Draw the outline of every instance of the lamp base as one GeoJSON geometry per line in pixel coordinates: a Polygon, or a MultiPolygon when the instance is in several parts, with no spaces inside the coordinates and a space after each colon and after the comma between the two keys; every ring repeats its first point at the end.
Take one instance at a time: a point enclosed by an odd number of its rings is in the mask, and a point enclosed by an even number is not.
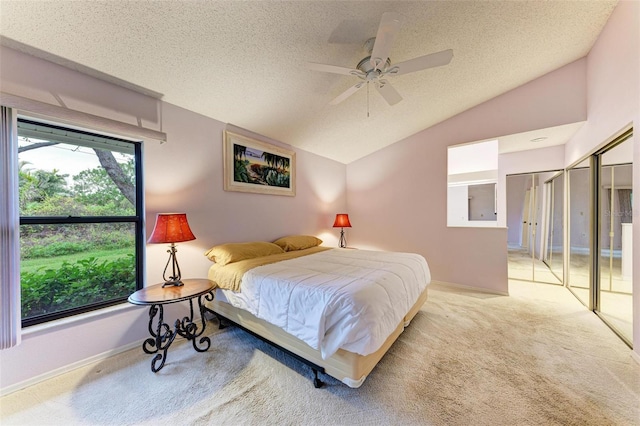
{"type": "Polygon", "coordinates": [[[176,281],[165,281],[162,286],[163,288],[169,286],[173,286],[177,287],[179,286],[183,286],[184,284],[183,282],[179,280],[174,280],[176,281]]]}
{"type": "Polygon", "coordinates": [[[170,247],[167,251],[170,255],[164,270],[163,274],[163,278],[165,281],[162,287],[171,286],[182,286],[184,285],[181,280],[181,274],[176,255],[177,250],[174,243],[171,243],[170,247]],[[170,263],[172,264],[172,272],[173,274],[167,277],[167,270],[170,263]]]}
{"type": "Polygon", "coordinates": [[[347,246],[346,239],[344,233],[344,228],[341,228],[341,230],[339,242],[339,247],[342,248],[346,248],[347,246]]]}

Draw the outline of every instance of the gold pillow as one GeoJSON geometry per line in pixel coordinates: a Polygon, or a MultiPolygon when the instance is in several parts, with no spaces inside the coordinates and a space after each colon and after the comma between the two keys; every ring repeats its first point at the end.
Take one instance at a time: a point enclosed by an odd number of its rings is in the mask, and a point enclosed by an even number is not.
{"type": "Polygon", "coordinates": [[[283,253],[283,249],[279,246],[273,243],[257,241],[258,242],[236,243],[228,243],[215,246],[205,252],[205,256],[217,264],[224,265],[242,260],[283,253]]]}
{"type": "Polygon", "coordinates": [[[304,235],[293,235],[279,239],[273,242],[287,252],[290,251],[301,250],[313,247],[320,245],[323,241],[319,239],[314,236],[304,235]]]}

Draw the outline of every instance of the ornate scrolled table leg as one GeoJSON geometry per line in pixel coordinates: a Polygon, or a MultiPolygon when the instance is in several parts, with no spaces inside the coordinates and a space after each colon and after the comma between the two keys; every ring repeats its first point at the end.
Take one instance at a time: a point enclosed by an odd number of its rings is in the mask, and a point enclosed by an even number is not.
{"type": "Polygon", "coordinates": [[[163,305],[157,305],[155,304],[150,307],[149,314],[149,332],[152,337],[146,339],[143,344],[144,353],[151,354],[157,353],[152,360],[151,371],[156,372],[162,369],[165,363],[167,355],[167,350],[175,338],[176,333],[170,329],[170,326],[164,322],[163,317],[164,312],[163,305]],[[154,319],[158,313],[157,325],[154,332],[154,319]],[[160,362],[159,367],[157,362],[160,362]]]}
{"type": "Polygon", "coordinates": [[[211,340],[207,337],[199,337],[204,333],[206,326],[205,312],[207,308],[203,305],[205,301],[213,301],[214,295],[215,283],[207,279],[182,279],[182,286],[168,286],[162,283],[143,288],[130,295],[128,299],[131,304],[149,306],[149,319],[148,330],[151,337],[147,338],[142,345],[145,353],[154,355],[151,365],[151,371],[157,372],[164,367],[167,356],[167,352],[177,335],[191,341],[194,348],[197,352],[205,352],[211,347],[211,340]],[[189,301],[190,315],[175,321],[173,329],[164,320],[164,305],[189,301]],[[194,301],[196,297],[201,320],[194,322],[194,301]]]}
{"type": "Polygon", "coordinates": [[[205,352],[210,348],[211,344],[209,337],[203,337],[198,340],[196,339],[202,335],[206,327],[205,317],[204,313],[205,309],[203,302],[203,298],[208,301],[212,301],[214,297],[213,292],[206,293],[208,294],[198,296],[198,310],[200,314],[201,322],[199,327],[197,323],[193,322],[194,313],[193,304],[193,299],[189,299],[190,307],[190,316],[182,318],[182,320],[176,320],[175,325],[175,332],[186,339],[191,341],[194,348],[197,352],[205,352]],[[199,348],[199,344],[204,346],[200,347],[199,348]]]}

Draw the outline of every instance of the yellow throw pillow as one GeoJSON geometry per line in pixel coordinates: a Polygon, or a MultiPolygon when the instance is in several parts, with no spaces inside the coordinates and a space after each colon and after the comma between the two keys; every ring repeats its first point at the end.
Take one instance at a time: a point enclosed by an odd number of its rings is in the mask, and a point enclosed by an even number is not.
{"type": "Polygon", "coordinates": [[[287,252],[290,251],[301,250],[313,247],[320,245],[323,241],[319,239],[314,236],[304,235],[293,235],[279,239],[273,242],[287,252]]]}
{"type": "Polygon", "coordinates": [[[273,243],[257,241],[258,242],[234,243],[228,243],[215,246],[205,252],[205,256],[217,264],[224,265],[242,260],[283,253],[283,249],[279,246],[273,243]]]}

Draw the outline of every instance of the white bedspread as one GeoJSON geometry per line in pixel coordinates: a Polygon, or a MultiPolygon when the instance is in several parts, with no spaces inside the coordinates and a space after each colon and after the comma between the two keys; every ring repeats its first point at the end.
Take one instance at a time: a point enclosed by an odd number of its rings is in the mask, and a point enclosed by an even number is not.
{"type": "Polygon", "coordinates": [[[231,295],[225,290],[229,302],[283,329],[321,352],[324,360],[341,348],[364,356],[377,351],[413,306],[430,281],[430,273],[426,260],[419,254],[341,249],[334,249],[323,252],[262,266],[250,270],[242,277],[241,292],[231,295]]]}

